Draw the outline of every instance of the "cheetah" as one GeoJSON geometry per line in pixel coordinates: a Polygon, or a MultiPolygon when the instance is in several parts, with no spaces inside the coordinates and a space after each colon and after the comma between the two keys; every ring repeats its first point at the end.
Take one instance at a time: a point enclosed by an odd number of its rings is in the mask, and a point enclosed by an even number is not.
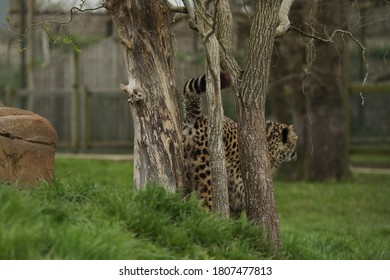
{"type": "MultiPolygon", "coordinates": [[[[201,111],[201,105],[200,94],[205,92],[206,88],[206,78],[203,74],[202,76],[188,80],[185,85],[183,90],[184,100],[184,113],[183,134],[185,167],[189,190],[197,192],[200,199],[204,200],[206,207],[212,208],[211,181],[211,172],[209,158],[207,129],[208,119],[201,111]]],[[[228,192],[230,213],[232,217],[238,217],[245,208],[245,195],[240,166],[238,147],[237,124],[230,118],[224,116],[223,127],[223,139],[225,150],[226,167],[228,180],[228,192]]],[[[294,130],[293,126],[271,121],[266,121],[266,134],[268,146],[269,158],[273,168],[278,167],[281,162],[295,160],[297,155],[296,150],[296,146],[298,137],[294,130]]],[[[221,89],[231,86],[232,79],[230,74],[223,72],[220,77],[221,83],[221,89]]]]}

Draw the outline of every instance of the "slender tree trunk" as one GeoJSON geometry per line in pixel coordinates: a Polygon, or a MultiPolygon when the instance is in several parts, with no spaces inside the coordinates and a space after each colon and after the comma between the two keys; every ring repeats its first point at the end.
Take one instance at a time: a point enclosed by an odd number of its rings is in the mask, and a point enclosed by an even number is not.
{"type": "Polygon", "coordinates": [[[213,210],[225,218],[229,218],[229,204],[226,167],[225,153],[225,149],[223,141],[223,130],[224,114],[222,104],[220,85],[220,79],[219,75],[220,71],[219,58],[219,45],[214,33],[205,43],[206,55],[208,58],[206,63],[207,67],[206,78],[207,76],[207,92],[208,114],[209,118],[208,123],[208,134],[210,157],[211,174],[213,210]]]}
{"type": "Polygon", "coordinates": [[[182,141],[182,130],[177,101],[177,92],[175,79],[174,60],[171,41],[171,33],[169,19],[169,11],[165,0],[146,0],[142,1],[132,0],[104,0],[103,5],[110,12],[117,27],[119,37],[123,46],[124,56],[128,71],[129,84],[120,86],[129,95],[129,102],[134,124],[134,185],[136,189],[142,188],[149,182],[157,182],[162,184],[171,192],[184,185],[184,171],[182,141]]]}
{"type": "MultiPolygon", "coordinates": [[[[197,25],[203,41],[206,55],[206,79],[207,86],[206,90],[208,110],[208,147],[210,155],[212,194],[213,210],[221,216],[225,218],[229,218],[229,204],[225,155],[225,149],[223,141],[223,127],[224,115],[222,103],[220,84],[220,67],[219,44],[213,26],[208,24],[204,17],[200,16],[211,12],[208,6],[206,7],[204,1],[195,1],[197,20],[197,25]]],[[[209,21],[213,21],[213,17],[209,17],[209,21]]]]}
{"type": "Polygon", "coordinates": [[[245,69],[237,96],[238,114],[239,141],[240,161],[241,170],[246,194],[246,210],[248,219],[263,225],[268,235],[270,241],[277,249],[280,245],[280,233],[278,217],[275,204],[273,184],[272,179],[272,172],[269,159],[265,131],[265,103],[270,67],[272,50],[274,42],[275,33],[278,21],[278,11],[279,5],[278,1],[257,1],[256,6],[256,11],[252,23],[250,34],[249,45],[246,58],[247,63],[245,69]]]}
{"type": "MultiPolygon", "coordinates": [[[[335,43],[331,44],[322,42],[318,40],[314,41],[315,57],[310,67],[311,72],[305,84],[305,91],[308,97],[309,119],[310,130],[309,131],[309,140],[312,144],[307,145],[308,149],[307,173],[308,179],[317,181],[328,180],[339,180],[350,175],[348,164],[344,108],[345,110],[345,100],[344,96],[346,93],[345,66],[344,59],[346,49],[344,40],[340,36],[335,43]]],[[[347,17],[347,9],[348,2],[345,0],[330,0],[328,1],[323,1],[317,12],[315,27],[316,30],[325,30],[329,35],[336,29],[341,28],[347,17]]]]}

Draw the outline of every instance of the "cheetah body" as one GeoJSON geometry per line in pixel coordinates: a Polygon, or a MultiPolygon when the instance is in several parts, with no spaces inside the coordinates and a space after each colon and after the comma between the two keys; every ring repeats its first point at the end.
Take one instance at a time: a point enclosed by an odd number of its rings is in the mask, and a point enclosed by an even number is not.
{"type": "MultiPolygon", "coordinates": [[[[199,94],[205,91],[205,75],[189,80],[184,87],[184,106],[185,106],[183,127],[184,153],[187,180],[189,185],[189,189],[197,191],[199,198],[203,199],[207,207],[212,208],[211,178],[210,157],[208,147],[208,137],[207,133],[208,117],[201,113],[201,107],[199,94]]],[[[225,155],[228,184],[229,205],[230,211],[232,216],[238,216],[245,208],[245,194],[240,167],[238,144],[237,125],[232,119],[225,117],[223,124],[223,139],[225,150],[225,155]]],[[[277,167],[281,162],[290,160],[296,158],[296,151],[297,136],[292,125],[278,123],[271,121],[267,121],[266,126],[266,135],[270,162],[273,167],[277,167]]],[[[230,85],[231,80],[221,74],[221,87],[223,88],[230,85]]]]}

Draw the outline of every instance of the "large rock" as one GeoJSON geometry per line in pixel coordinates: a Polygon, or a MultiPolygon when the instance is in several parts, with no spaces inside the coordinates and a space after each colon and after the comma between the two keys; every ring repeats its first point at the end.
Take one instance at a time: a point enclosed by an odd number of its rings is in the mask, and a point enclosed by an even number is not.
{"type": "Polygon", "coordinates": [[[56,131],[48,120],[32,112],[15,108],[0,106],[0,182],[7,183],[11,183],[26,188],[38,186],[41,180],[50,181],[54,174],[54,161],[56,145],[58,139],[56,131]]]}

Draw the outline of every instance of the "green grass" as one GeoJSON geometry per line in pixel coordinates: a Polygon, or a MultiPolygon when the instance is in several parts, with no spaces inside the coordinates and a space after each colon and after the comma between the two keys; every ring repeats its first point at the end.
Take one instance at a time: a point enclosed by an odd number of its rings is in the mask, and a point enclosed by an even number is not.
{"type": "Polygon", "coordinates": [[[56,179],[53,183],[31,191],[21,191],[8,186],[1,186],[0,191],[0,259],[266,259],[274,257],[280,258],[282,255],[275,256],[265,242],[261,228],[248,225],[244,220],[234,221],[227,221],[204,211],[195,198],[184,203],[179,195],[167,193],[162,187],[152,186],[142,191],[134,192],[131,187],[130,169],[131,164],[127,162],[116,162],[81,160],[57,159],[56,164],[57,172],[56,179]]]}
{"type": "Polygon", "coordinates": [[[290,254],[289,259],[390,259],[390,175],[356,174],[354,180],[350,182],[336,183],[296,183],[276,182],[278,207],[281,227],[283,247],[290,254]]]}
{"type": "Polygon", "coordinates": [[[282,235],[282,252],[275,255],[266,245],[260,228],[250,225],[243,219],[236,221],[225,221],[203,210],[194,198],[185,203],[178,195],[166,193],[162,188],[154,187],[138,192],[132,191],[132,163],[91,160],[80,160],[57,158],[56,163],[56,178],[54,182],[35,190],[23,191],[7,186],[0,186],[0,259],[265,259],[273,258],[306,259],[390,259],[390,207],[388,201],[390,194],[390,175],[369,175],[357,174],[353,180],[339,183],[274,182],[282,235]]]}
{"type": "Polygon", "coordinates": [[[79,179],[83,181],[101,185],[112,185],[124,187],[126,186],[131,188],[133,175],[133,162],[129,161],[117,161],[95,160],[85,160],[62,158],[61,157],[56,159],[55,163],[56,165],[56,177],[62,180],[67,181],[65,180],[79,179]]]}

